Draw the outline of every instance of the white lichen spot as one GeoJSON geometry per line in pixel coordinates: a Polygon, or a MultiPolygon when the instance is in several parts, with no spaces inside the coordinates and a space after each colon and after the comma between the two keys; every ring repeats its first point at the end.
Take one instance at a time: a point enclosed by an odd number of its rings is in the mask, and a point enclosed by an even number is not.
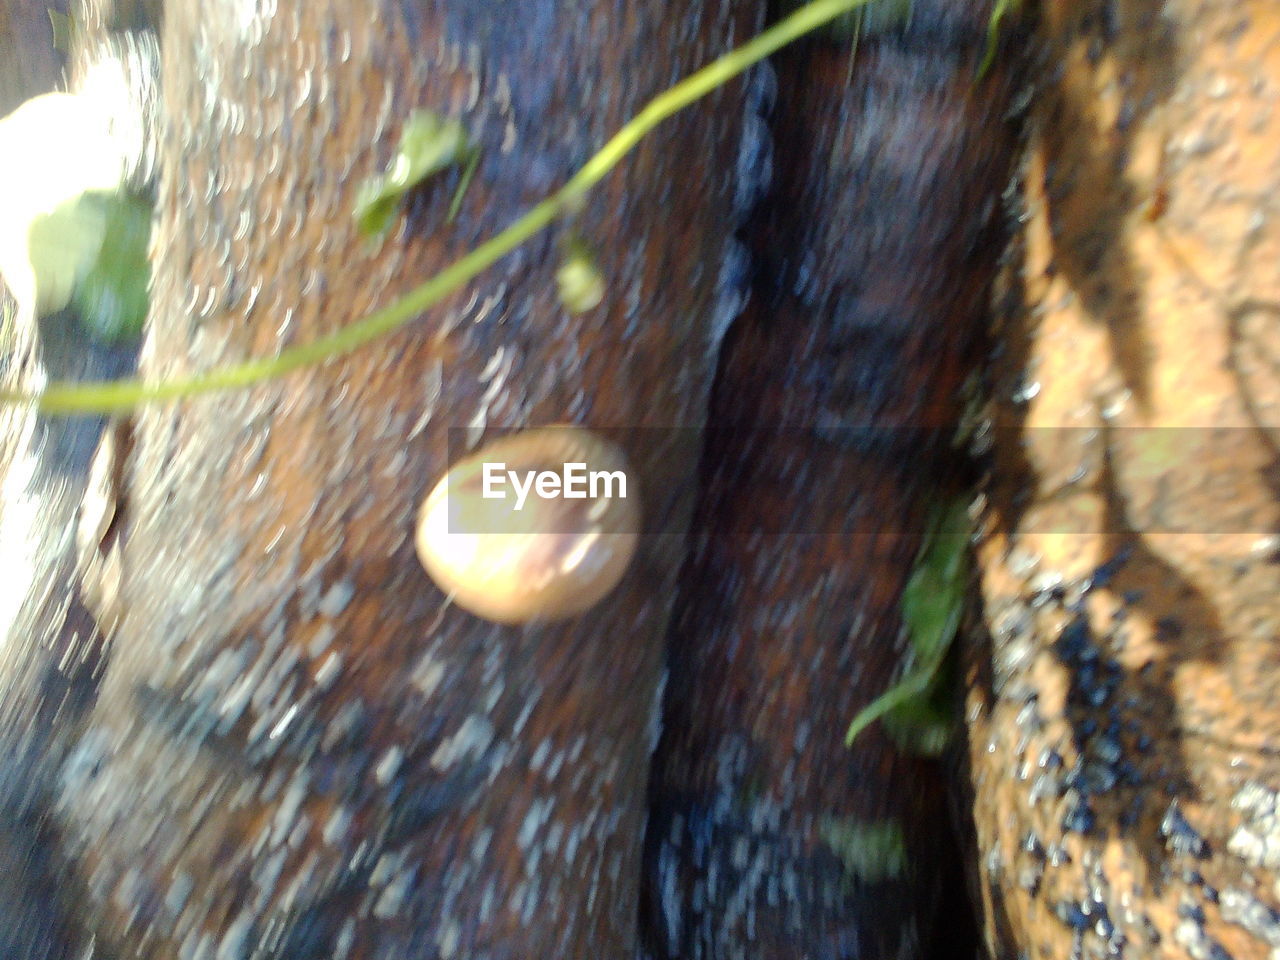
{"type": "MultiPolygon", "coordinates": [[[[39,459],[31,450],[37,419],[33,414],[24,419],[20,428],[7,424],[15,450],[21,451],[8,465],[0,490],[5,508],[0,517],[0,568],[10,572],[0,585],[0,649],[22,635],[22,631],[14,629],[21,608],[28,595],[29,577],[14,573],[37,570],[36,555],[41,542],[38,520],[43,514],[44,499],[38,495],[39,485],[36,478],[39,459]]],[[[38,390],[44,387],[47,378],[41,366],[26,389],[38,390]]]]}
{"type": "Polygon", "coordinates": [[[320,690],[328,689],[340,674],[343,666],[343,657],[335,651],[330,653],[317,669],[314,676],[314,682],[320,690]]]}
{"type": "Polygon", "coordinates": [[[165,909],[171,917],[177,918],[182,912],[194,887],[194,881],[190,875],[185,872],[178,872],[172,879],[164,901],[165,909]]]}
{"type": "Polygon", "coordinates": [[[427,653],[420,660],[410,676],[410,683],[425,697],[431,697],[445,676],[445,664],[427,653]]]}
{"type": "Polygon", "coordinates": [[[228,928],[221,941],[216,956],[216,960],[245,960],[249,955],[249,945],[248,940],[253,926],[254,918],[250,912],[246,911],[238,915],[228,928]]]}
{"type": "Polygon", "coordinates": [[[317,659],[326,651],[336,635],[336,629],[332,624],[322,623],[309,643],[307,649],[308,654],[311,659],[317,659]]]}
{"type": "Polygon", "coordinates": [[[494,829],[487,827],[478,830],[472,845],[471,857],[474,863],[479,863],[483,861],[488,849],[494,835],[494,829]]]}
{"type": "Polygon", "coordinates": [[[527,852],[532,846],[541,827],[549,818],[554,807],[554,799],[533,800],[517,835],[517,843],[521,850],[527,852]]]}
{"type": "Polygon", "coordinates": [[[374,770],[375,778],[378,784],[385,787],[390,784],[400,769],[404,756],[404,751],[398,746],[392,746],[384,754],[374,770]]]}
{"type": "Polygon", "coordinates": [[[540,741],[530,759],[530,768],[535,772],[540,772],[545,763],[550,752],[550,740],[545,738],[540,741]]]}
{"type": "Polygon", "coordinates": [[[1228,849],[1252,865],[1273,870],[1280,867],[1280,815],[1277,792],[1259,783],[1251,781],[1243,786],[1232,799],[1232,807],[1241,812],[1245,821],[1234,832],[1228,841],[1228,849]]]}
{"type": "Polygon", "coordinates": [[[334,947],[334,960],[345,960],[349,957],[355,941],[355,926],[353,920],[348,919],[339,934],[334,947]]]}
{"type": "Polygon", "coordinates": [[[291,781],[273,818],[271,838],[273,843],[278,843],[284,840],[292,830],[307,794],[307,785],[305,777],[300,777],[291,781]]]}
{"type": "Polygon", "coordinates": [[[465,719],[456,733],[442,741],[432,755],[430,762],[433,769],[442,772],[464,757],[477,757],[483,754],[494,740],[494,729],[492,724],[485,716],[471,715],[465,719]]]}
{"type": "Polygon", "coordinates": [[[388,919],[398,914],[402,908],[407,895],[411,888],[416,871],[416,867],[410,866],[398,872],[384,888],[373,908],[373,915],[379,919],[388,919]]]}
{"type": "Polygon", "coordinates": [[[437,947],[441,960],[451,960],[457,953],[461,937],[461,925],[455,920],[450,918],[443,921],[439,926],[437,933],[437,947]]]}
{"type": "Polygon", "coordinates": [[[342,580],[333,584],[321,599],[319,604],[318,611],[323,617],[334,618],[342,614],[353,597],[355,592],[355,585],[350,580],[342,580]]]}
{"type": "Polygon", "coordinates": [[[322,838],[327,845],[335,846],[346,837],[353,819],[351,813],[344,806],[337,806],[323,827],[322,838]]]}

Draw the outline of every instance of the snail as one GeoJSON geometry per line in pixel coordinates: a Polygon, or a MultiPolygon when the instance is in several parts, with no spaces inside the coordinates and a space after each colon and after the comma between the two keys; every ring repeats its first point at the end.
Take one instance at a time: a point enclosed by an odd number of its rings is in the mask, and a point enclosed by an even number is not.
{"type": "Polygon", "coordinates": [[[417,554],[430,577],[461,607],[482,618],[505,624],[569,618],[591,607],[612,591],[624,574],[635,551],[640,520],[639,488],[620,448],[582,427],[558,425],[528,430],[495,440],[458,462],[433,488],[420,508],[416,537],[417,554]]]}

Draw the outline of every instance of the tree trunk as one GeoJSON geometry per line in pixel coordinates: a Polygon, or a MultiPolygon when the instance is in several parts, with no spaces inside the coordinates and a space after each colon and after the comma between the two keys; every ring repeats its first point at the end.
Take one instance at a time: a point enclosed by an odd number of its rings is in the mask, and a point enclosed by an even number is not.
{"type": "MultiPolygon", "coordinates": [[[[872,727],[848,755],[840,741],[851,714],[889,686],[908,647],[899,612],[928,500],[954,488],[955,459],[941,440],[956,423],[958,385],[979,360],[1012,139],[1013,45],[979,81],[988,6],[916,0],[909,23],[858,40],[825,35],[776,58],[777,107],[768,114],[769,73],[731,85],[660,127],[578,212],[411,326],[351,356],[247,390],[148,407],[120,422],[1,411],[0,569],[0,677],[0,956],[27,958],[596,957],[665,957],[952,956],[971,947],[951,926],[927,944],[938,908],[959,900],[945,864],[941,774],[872,727]],[[637,468],[650,537],[617,591],[576,620],[500,628],[464,613],[428,581],[413,553],[416,504],[464,449],[505,428],[561,421],[612,430],[637,468]],[[570,315],[557,298],[554,271],[570,240],[595,248],[610,291],[598,309],[570,315]],[[868,873],[830,826],[901,825],[908,863],[898,875],[868,873]],[[651,782],[665,646],[671,675],[651,782]],[[749,292],[751,304],[722,351],[722,336],[749,292]]],[[[1170,956],[1254,956],[1280,942],[1273,835],[1280,783],[1273,759],[1274,456],[1274,120],[1264,102],[1279,71],[1276,16],[1266,3],[1042,3],[1020,236],[1002,276],[991,383],[996,414],[977,596],[963,646],[968,730],[960,819],[973,833],[968,862],[992,957],[1094,955],[1130,949],[1170,956]]],[[[560,185],[648,97],[759,29],[766,12],[758,0],[554,4],[546,0],[381,0],[372,11],[286,0],[258,7],[180,2],[164,8],[162,125],[150,320],[138,363],[144,376],[165,379],[268,354],[341,328],[411,288],[560,185]],[[383,169],[415,107],[462,118],[482,153],[454,222],[455,171],[412,191],[385,239],[366,241],[351,216],[360,182],[383,169]]],[[[5,322],[6,384],[126,374],[134,352],[84,345],[64,315],[29,331],[5,322]]],[[[54,56],[7,67],[28,96],[53,82],[54,56]]],[[[42,29],[43,6],[0,4],[14,35],[42,29]]],[[[135,26],[148,4],[122,4],[113,22],[135,26]]]]}
{"type": "Polygon", "coordinates": [[[1277,671],[1276,462],[1277,250],[1278,122],[1272,102],[1280,70],[1280,18],[1272,3],[1126,2],[1045,5],[1039,37],[1045,63],[1023,186],[1026,228],[1009,264],[1000,314],[1003,353],[993,368],[996,420],[990,527],[981,548],[983,623],[966,650],[976,873],[993,956],[1266,957],[1280,942],[1275,813],[1280,787],[1280,676],[1277,671]]]}
{"type": "MultiPolygon", "coordinates": [[[[629,957],[635,937],[645,774],[664,636],[691,498],[700,429],[729,291],[718,284],[732,220],[741,87],[736,83],[671,122],[600,188],[573,225],[599,255],[613,292],[602,308],[572,317],[557,299],[554,272],[565,230],[539,238],[417,323],[363,352],[254,389],[140,411],[133,419],[115,502],[120,581],[105,673],[57,795],[57,820],[82,893],[81,915],[102,943],[124,956],[629,957]],[[429,584],[413,552],[415,508],[460,446],[490,429],[558,421],[620,428],[656,530],[610,602],[571,622],[501,628],[467,615],[429,584]]],[[[370,11],[335,3],[279,3],[269,16],[189,3],[165,10],[162,130],[152,309],[140,372],[165,378],[271,352],[337,330],[410,289],[556,187],[646,99],[759,25],[755,4],[741,2],[581,6],[499,1],[481,4],[383,2],[370,11]],[[351,216],[360,182],[386,166],[406,118],[417,107],[463,117],[482,153],[455,223],[445,223],[456,177],[414,191],[388,237],[369,243],[351,216]]]]}

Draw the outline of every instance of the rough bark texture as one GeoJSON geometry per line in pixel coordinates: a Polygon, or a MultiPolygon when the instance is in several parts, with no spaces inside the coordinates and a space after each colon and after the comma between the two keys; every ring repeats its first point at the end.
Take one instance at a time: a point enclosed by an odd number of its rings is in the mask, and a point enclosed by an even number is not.
{"type": "MultiPolygon", "coordinates": [[[[148,410],[117,432],[117,459],[88,477],[102,423],[0,411],[0,683],[0,957],[39,960],[175,958],[633,957],[641,883],[651,951],[660,957],[900,957],[922,952],[935,911],[958,899],[934,853],[943,844],[937,770],[900,754],[877,727],[845,752],[844,726],[901,668],[900,591],[915,555],[924,501],[952,480],[944,437],[976,348],[998,248],[994,214],[1012,150],[1006,57],[981,83],[971,79],[985,39],[987,5],[915,1],[910,26],[847,46],[815,40],[778,58],[772,191],[750,225],[738,222],[769,165],[761,113],[739,137],[745,89],[736,84],[663,127],[581,212],[574,226],[596,247],[612,293],[599,310],[570,317],[553,293],[561,233],[547,234],[426,319],[353,357],[249,391],[148,410]],[[448,607],[413,558],[412,510],[458,450],[446,434],[560,420],[617,428],[645,484],[653,539],[616,594],[582,619],[553,627],[496,628],[448,607]],[[754,299],[722,360],[693,551],[667,635],[715,353],[750,272],[754,299]],[[911,859],[899,875],[870,877],[834,837],[857,824],[900,825],[911,859]],[[639,844],[664,635],[672,668],[645,869],[639,844]]],[[[1269,0],[1045,0],[1020,242],[1004,273],[993,384],[995,440],[979,598],[965,642],[969,863],[992,957],[1266,957],[1280,946],[1280,732],[1275,645],[1280,253],[1276,152],[1280,17],[1269,0]]],[[[152,377],[180,375],[317,337],[389,301],[557,186],[645,98],[755,30],[763,12],[754,0],[448,2],[196,4],[168,6],[154,308],[141,366],[152,377]],[[356,235],[350,209],[361,178],[381,170],[415,106],[464,117],[484,151],[456,224],[442,226],[457,174],[413,192],[391,235],[371,245],[356,235]]],[[[6,386],[127,371],[129,351],[89,350],[58,317],[38,332],[0,325],[6,386]]],[[[54,82],[57,56],[0,63],[1,108],[54,82]]],[[[0,29],[46,37],[42,4],[0,1],[0,29]]],[[[122,3],[102,24],[132,28],[157,12],[151,1],[122,3]]],[[[936,953],[957,947],[945,926],[936,953]]]]}
{"type": "Polygon", "coordinates": [[[889,687],[910,655],[900,612],[901,591],[913,568],[929,508],[955,494],[956,458],[951,448],[963,403],[960,386],[980,359],[988,299],[1003,245],[999,198],[1012,172],[1016,136],[1007,116],[1010,86],[1005,63],[976,82],[989,10],[985,5],[917,2],[907,27],[865,37],[855,46],[830,37],[803,43],[779,55],[773,190],[749,228],[757,262],[753,304],[727,340],[714,400],[696,547],[686,570],[672,636],[664,734],[656,759],[648,858],[654,949],[668,958],[917,957],[927,946],[944,881],[954,890],[941,771],[900,751],[876,724],[849,751],[844,732],[858,710],[889,687]],[[857,849],[871,831],[898,832],[907,858],[896,870],[857,849]]]}
{"type": "MultiPolygon", "coordinates": [[[[61,838],[47,815],[59,765],[75,738],[79,720],[89,705],[100,666],[100,635],[79,591],[74,534],[93,454],[105,423],[99,418],[68,419],[42,416],[27,410],[7,408],[0,412],[0,648],[0,830],[0,956],[17,960],[64,960],[77,939],[71,915],[77,897],[57,855],[61,838]]],[[[86,345],[69,312],[51,316],[37,329],[19,325],[9,292],[0,288],[0,376],[6,387],[35,388],[49,378],[101,378],[126,375],[132,367],[133,351],[86,345]]],[[[65,11],[65,3],[0,2],[0,34],[6,38],[5,56],[0,62],[0,114],[9,112],[22,101],[57,87],[63,60],[52,46],[50,10],[65,11]]]]}
{"type": "Polygon", "coordinates": [[[7,114],[25,99],[54,89],[60,77],[61,59],[53,45],[52,24],[49,11],[65,13],[66,1],[47,3],[42,0],[5,0],[0,6],[0,36],[5,38],[5,56],[0,66],[0,116],[7,114]]]}
{"type": "MultiPolygon", "coordinates": [[[[555,298],[559,236],[541,237],[421,322],[355,356],[259,388],[144,411],[135,418],[116,505],[120,624],[111,637],[97,702],[62,779],[56,815],[85,898],[79,912],[102,946],[126,957],[626,957],[633,948],[646,773],[663,639],[691,501],[697,448],[684,433],[623,432],[657,536],[608,603],[571,623],[502,629],[452,609],[424,577],[411,545],[414,507],[448,465],[450,431],[570,420],[595,426],[700,430],[724,316],[737,296],[719,281],[733,212],[741,86],[735,84],[669,123],[597,192],[577,221],[611,285],[604,307],[571,317],[555,298]]],[[[147,377],[169,377],[271,351],[337,329],[407,290],[554,189],[650,96],[758,27],[756,3],[390,2],[360,5],[281,1],[262,15],[240,5],[170,4],[162,40],[164,108],[152,316],[140,366],[147,377]],[[421,106],[463,118],[484,152],[455,224],[443,226],[456,176],[414,192],[390,236],[372,245],[357,234],[351,213],[359,181],[383,168],[410,111],[421,106]]]]}
{"type": "Polygon", "coordinates": [[[1278,242],[1280,19],[1273,3],[1125,2],[1045,5],[1041,30],[1043,69],[1032,111],[1034,136],[1025,176],[1026,231],[1008,272],[1001,335],[1006,347],[995,368],[996,439],[989,534],[981,550],[985,637],[969,644],[967,686],[976,853],[974,860],[992,954],[997,957],[1268,957],[1280,943],[1280,899],[1277,895],[1280,708],[1277,661],[1276,489],[1278,242]]]}

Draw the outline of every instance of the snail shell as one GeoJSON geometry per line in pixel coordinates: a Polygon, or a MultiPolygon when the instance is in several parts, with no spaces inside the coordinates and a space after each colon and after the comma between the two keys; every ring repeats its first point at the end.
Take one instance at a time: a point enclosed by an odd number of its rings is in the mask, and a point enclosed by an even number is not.
{"type": "Polygon", "coordinates": [[[528,430],[495,440],[457,463],[432,490],[420,508],[416,537],[418,556],[429,575],[459,606],[483,618],[502,623],[568,618],[596,604],[619,583],[635,552],[640,521],[639,487],[620,448],[581,427],[559,425],[528,430]],[[524,484],[543,471],[563,476],[567,464],[585,464],[585,477],[608,473],[613,482],[583,483],[585,497],[540,496],[536,486],[530,486],[520,507],[511,472],[524,484]],[[616,476],[619,471],[625,478],[625,497],[616,476]]]}

